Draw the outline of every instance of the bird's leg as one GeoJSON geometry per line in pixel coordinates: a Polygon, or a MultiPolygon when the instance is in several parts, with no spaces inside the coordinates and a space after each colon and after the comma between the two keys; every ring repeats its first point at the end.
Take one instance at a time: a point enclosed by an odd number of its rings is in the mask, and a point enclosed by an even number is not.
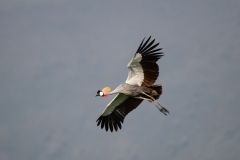
{"type": "MultiPolygon", "coordinates": [[[[164,107],[156,101],[159,106],[160,106],[163,111],[167,113],[170,114],[170,112],[164,107]]],[[[165,113],[163,114],[167,115],[165,113]]]]}
{"type": "MultiPolygon", "coordinates": [[[[156,101],[154,101],[151,99],[146,98],[142,97],[134,97],[134,98],[146,100],[150,102],[150,103],[154,102],[154,105],[162,112],[161,110],[163,109],[159,107],[156,103],[156,101]]],[[[166,115],[164,112],[163,113],[166,115]]]]}
{"type": "Polygon", "coordinates": [[[145,100],[152,102],[152,99],[150,99],[139,96],[140,97],[135,97],[133,98],[145,100]]]}
{"type": "MultiPolygon", "coordinates": [[[[163,114],[167,115],[167,113],[170,114],[169,111],[161,105],[153,97],[145,93],[145,92],[142,92],[142,94],[143,94],[149,97],[150,99],[148,99],[150,102],[154,102],[155,106],[160,110],[160,112],[162,112],[163,114]],[[158,107],[160,106],[161,108],[158,107]],[[159,106],[156,105],[159,105],[159,106]],[[151,100],[150,100],[151,99],[151,100]]],[[[147,99],[147,98],[146,98],[147,99]]]]}

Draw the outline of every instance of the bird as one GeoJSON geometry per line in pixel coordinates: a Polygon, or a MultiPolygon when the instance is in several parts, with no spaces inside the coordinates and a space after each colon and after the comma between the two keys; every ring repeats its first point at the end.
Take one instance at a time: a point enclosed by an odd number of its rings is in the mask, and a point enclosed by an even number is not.
{"type": "Polygon", "coordinates": [[[105,128],[106,132],[109,130],[112,132],[122,128],[122,125],[127,114],[139,106],[142,101],[146,100],[155,105],[159,111],[166,115],[171,113],[156,101],[161,96],[162,92],[162,84],[154,84],[157,79],[159,75],[159,67],[157,62],[163,55],[162,48],[157,48],[159,43],[154,44],[155,39],[151,40],[151,35],[145,42],[145,38],[142,40],[136,52],[131,60],[127,65],[128,69],[128,76],[125,82],[121,84],[112,91],[110,87],[105,87],[97,92],[96,96],[107,98],[108,96],[113,94],[117,94],[114,99],[110,102],[97,120],[97,126],[101,125],[101,129],[105,128]]]}

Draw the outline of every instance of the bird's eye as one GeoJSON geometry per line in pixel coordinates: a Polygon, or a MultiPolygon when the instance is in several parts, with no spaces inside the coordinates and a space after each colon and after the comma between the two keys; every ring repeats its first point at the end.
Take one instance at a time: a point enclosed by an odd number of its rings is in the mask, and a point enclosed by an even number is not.
{"type": "Polygon", "coordinates": [[[102,96],[100,97],[104,96],[104,94],[101,90],[98,90],[97,93],[96,97],[97,96],[102,96]]]}

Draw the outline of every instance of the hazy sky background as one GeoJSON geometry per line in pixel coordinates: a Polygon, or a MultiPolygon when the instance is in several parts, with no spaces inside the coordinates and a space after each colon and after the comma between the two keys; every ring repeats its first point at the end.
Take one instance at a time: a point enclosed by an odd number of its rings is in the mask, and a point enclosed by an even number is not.
{"type": "Polygon", "coordinates": [[[161,159],[168,160],[238,160],[240,156],[240,49],[240,0],[208,0],[194,1],[190,0],[146,1],[116,1],[42,0],[0,0],[0,160],[77,160],[81,159],[92,160],[103,160],[107,159],[122,160],[157,160],[161,159]],[[97,90],[107,86],[114,88],[120,83],[125,81],[127,76],[127,64],[133,56],[143,38],[151,35],[159,43],[166,55],[159,60],[160,74],[157,83],[163,84],[163,94],[158,101],[171,112],[170,116],[165,116],[159,112],[154,105],[144,102],[126,117],[122,130],[113,133],[100,129],[95,122],[114,95],[107,99],[95,97],[97,90]]]}

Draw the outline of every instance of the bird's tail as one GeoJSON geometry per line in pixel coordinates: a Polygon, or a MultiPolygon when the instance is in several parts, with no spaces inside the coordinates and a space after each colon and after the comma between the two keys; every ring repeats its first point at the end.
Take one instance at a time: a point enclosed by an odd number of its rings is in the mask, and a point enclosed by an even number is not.
{"type": "Polygon", "coordinates": [[[155,100],[158,99],[159,99],[159,98],[162,93],[162,85],[160,84],[157,84],[153,85],[147,88],[151,88],[152,90],[152,94],[151,95],[155,100]]]}

